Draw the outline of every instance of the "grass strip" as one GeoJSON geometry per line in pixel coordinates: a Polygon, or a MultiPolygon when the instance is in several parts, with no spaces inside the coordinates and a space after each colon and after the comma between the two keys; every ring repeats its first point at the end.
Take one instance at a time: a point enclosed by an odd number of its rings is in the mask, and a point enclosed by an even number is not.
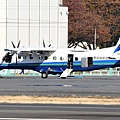
{"type": "Polygon", "coordinates": [[[48,96],[44,97],[46,96],[41,97],[37,96],[27,96],[24,95],[20,96],[0,96],[0,103],[32,103],[47,104],[95,104],[110,105],[120,105],[120,98],[107,97],[101,96],[95,96],[91,97],[93,96],[83,97],[56,97],[48,96]]]}

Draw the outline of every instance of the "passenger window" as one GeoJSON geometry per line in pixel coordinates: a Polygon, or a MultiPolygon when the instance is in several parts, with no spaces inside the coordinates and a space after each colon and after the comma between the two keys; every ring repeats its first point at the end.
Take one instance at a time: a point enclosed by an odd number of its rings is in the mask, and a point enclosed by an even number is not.
{"type": "Polygon", "coordinates": [[[45,56],[44,59],[47,60],[48,58],[48,56],[45,56]]]}
{"type": "Polygon", "coordinates": [[[60,57],[60,60],[64,60],[64,58],[62,57],[60,57]]]}
{"type": "Polygon", "coordinates": [[[78,57],[75,57],[75,61],[78,61],[78,57]]]}
{"type": "Polygon", "coordinates": [[[54,55],[53,60],[57,60],[57,57],[55,56],[54,55]]]}
{"type": "Polygon", "coordinates": [[[39,60],[42,60],[43,58],[43,56],[39,56],[39,60]]]}

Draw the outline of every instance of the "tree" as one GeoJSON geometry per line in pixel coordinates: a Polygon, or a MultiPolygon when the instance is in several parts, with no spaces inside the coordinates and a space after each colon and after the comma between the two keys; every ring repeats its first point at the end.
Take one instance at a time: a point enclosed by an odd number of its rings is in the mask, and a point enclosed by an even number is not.
{"type": "Polygon", "coordinates": [[[105,0],[107,1],[101,0],[96,0],[96,2],[93,2],[93,0],[86,0],[86,9],[87,7],[88,11],[95,12],[99,15],[101,16],[102,20],[103,20],[105,25],[110,29],[111,39],[111,41],[107,44],[110,46],[115,45],[117,41],[120,36],[120,1],[118,0],[105,0]]]}
{"type": "Polygon", "coordinates": [[[90,50],[91,49],[92,49],[90,44],[93,44],[94,49],[95,47],[94,43],[95,39],[95,29],[96,31],[96,38],[97,44],[100,44],[104,42],[109,41],[110,38],[109,29],[104,26],[100,20],[100,17],[95,15],[95,14],[86,13],[85,11],[85,15],[82,11],[82,13],[79,13],[80,17],[73,17],[74,21],[70,21],[69,26],[69,40],[71,44],[71,42],[75,43],[76,47],[80,41],[83,45],[83,42],[87,42],[87,44],[90,50]]]}
{"type": "MultiPolygon", "coordinates": [[[[120,23],[119,25],[120,19],[119,13],[120,11],[120,7],[119,0],[113,0],[113,2],[109,2],[112,0],[105,0],[107,1],[101,0],[96,0],[95,2],[92,0],[64,0],[64,5],[68,6],[69,10],[69,30],[68,34],[69,39],[69,43],[68,47],[70,47],[78,45],[80,43],[82,43],[83,44],[84,48],[85,46],[83,43],[83,42],[87,42],[88,45],[91,50],[90,44],[92,43],[93,45],[95,38],[95,29],[96,31],[96,37],[97,45],[99,45],[101,47],[111,46],[115,44],[115,39],[117,42],[118,37],[120,33],[120,23]],[[108,44],[105,44],[106,43],[108,44]]],[[[95,46],[94,47],[95,49],[95,46]]]]}

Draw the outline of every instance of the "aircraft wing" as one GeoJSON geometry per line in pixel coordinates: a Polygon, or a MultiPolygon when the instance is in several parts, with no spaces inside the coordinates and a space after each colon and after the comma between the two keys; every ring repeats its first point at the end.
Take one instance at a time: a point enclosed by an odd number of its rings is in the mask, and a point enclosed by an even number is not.
{"type": "Polygon", "coordinates": [[[19,52],[17,51],[22,52],[30,52],[32,51],[36,52],[40,51],[45,52],[55,52],[57,50],[54,48],[7,48],[3,50],[6,51],[19,52]]]}

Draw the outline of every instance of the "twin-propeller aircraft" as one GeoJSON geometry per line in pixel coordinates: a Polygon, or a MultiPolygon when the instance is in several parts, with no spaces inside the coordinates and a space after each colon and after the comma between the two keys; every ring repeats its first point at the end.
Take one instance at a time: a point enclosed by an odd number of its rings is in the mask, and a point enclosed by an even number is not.
{"type": "Polygon", "coordinates": [[[18,69],[25,70],[23,69],[33,70],[38,72],[41,73],[42,78],[47,78],[49,73],[54,75],[59,74],[61,78],[66,78],[71,72],[82,71],[88,71],[106,68],[120,67],[120,38],[118,42],[115,47],[114,45],[113,47],[105,48],[97,50],[77,50],[69,48],[63,49],[57,49],[49,47],[37,48],[19,48],[20,42],[19,42],[17,48],[12,41],[13,48],[9,49],[5,49],[5,51],[7,51],[6,55],[3,58],[0,65],[0,70],[5,69],[18,69]]]}

